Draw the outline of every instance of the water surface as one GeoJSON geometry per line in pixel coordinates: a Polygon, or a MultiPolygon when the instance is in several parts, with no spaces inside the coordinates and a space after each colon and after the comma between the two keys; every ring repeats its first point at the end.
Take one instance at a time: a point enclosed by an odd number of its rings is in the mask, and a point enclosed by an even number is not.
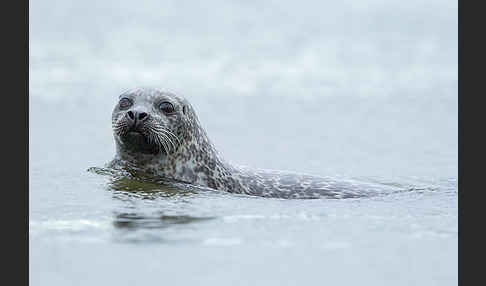
{"type": "Polygon", "coordinates": [[[352,284],[361,283],[378,285],[454,285],[457,280],[457,192],[455,100],[438,102],[429,110],[430,100],[422,98],[390,98],[326,97],[310,99],[259,97],[208,97],[188,96],[215,144],[230,161],[260,168],[281,169],[346,179],[351,178],[403,187],[414,186],[414,190],[386,195],[352,199],[291,200],[251,197],[195,188],[177,187],[87,171],[91,167],[101,167],[114,157],[114,144],[110,128],[111,107],[116,103],[116,90],[112,99],[104,92],[102,101],[93,96],[79,99],[51,100],[32,98],[30,109],[30,280],[33,284],[68,285],[129,285],[159,282],[171,285],[241,285],[352,284]]]}

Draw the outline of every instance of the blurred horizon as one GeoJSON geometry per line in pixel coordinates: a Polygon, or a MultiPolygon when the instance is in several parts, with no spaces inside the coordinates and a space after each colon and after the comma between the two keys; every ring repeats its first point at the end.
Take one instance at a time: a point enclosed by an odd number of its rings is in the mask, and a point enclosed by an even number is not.
{"type": "Polygon", "coordinates": [[[207,96],[287,96],[291,97],[348,96],[372,97],[381,96],[398,96],[457,97],[457,1],[320,1],[309,4],[290,1],[214,1],[211,5],[186,1],[145,1],[141,2],[117,1],[48,1],[30,1],[29,36],[29,89],[31,96],[51,100],[86,96],[103,97],[137,86],[151,86],[169,89],[192,97],[207,96]]]}

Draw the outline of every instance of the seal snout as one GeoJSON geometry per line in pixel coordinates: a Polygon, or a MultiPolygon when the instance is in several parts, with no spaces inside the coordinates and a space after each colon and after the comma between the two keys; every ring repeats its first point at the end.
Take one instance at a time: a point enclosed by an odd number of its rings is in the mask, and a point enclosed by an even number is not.
{"type": "Polygon", "coordinates": [[[134,130],[138,130],[144,123],[144,122],[148,120],[149,116],[149,114],[145,112],[133,110],[131,110],[126,113],[126,119],[129,125],[130,129],[134,130]]]}

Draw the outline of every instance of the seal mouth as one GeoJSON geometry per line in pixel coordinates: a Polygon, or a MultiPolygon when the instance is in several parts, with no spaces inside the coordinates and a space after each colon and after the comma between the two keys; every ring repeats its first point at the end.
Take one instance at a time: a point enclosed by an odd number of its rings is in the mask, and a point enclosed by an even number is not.
{"type": "Polygon", "coordinates": [[[145,136],[141,131],[137,130],[132,130],[128,132],[127,131],[126,136],[141,136],[145,138],[145,136]]]}
{"type": "Polygon", "coordinates": [[[149,142],[148,137],[144,133],[139,130],[132,130],[123,134],[120,138],[125,146],[126,149],[136,153],[153,154],[158,154],[158,147],[154,144],[149,142]]]}
{"type": "Polygon", "coordinates": [[[114,135],[119,139],[120,147],[130,152],[137,153],[154,154],[163,153],[168,155],[176,150],[181,141],[174,133],[160,124],[153,120],[150,120],[140,125],[133,125],[128,123],[125,116],[116,121],[113,126],[114,135]]]}

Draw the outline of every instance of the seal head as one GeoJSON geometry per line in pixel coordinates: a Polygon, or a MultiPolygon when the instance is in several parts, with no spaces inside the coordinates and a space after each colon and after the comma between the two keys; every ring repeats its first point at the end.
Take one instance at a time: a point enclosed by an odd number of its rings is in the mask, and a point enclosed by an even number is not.
{"type": "Polygon", "coordinates": [[[151,90],[138,89],[123,93],[119,98],[119,102],[115,107],[112,114],[112,125],[117,148],[119,152],[133,155],[141,154],[162,155],[167,155],[176,151],[180,144],[180,138],[187,137],[188,119],[184,116],[187,111],[187,102],[173,94],[158,92],[151,90]]]}
{"type": "Polygon", "coordinates": [[[205,131],[201,126],[193,108],[187,100],[173,93],[151,88],[138,88],[121,93],[112,114],[112,126],[117,152],[116,160],[153,174],[167,178],[217,189],[222,186],[222,181],[229,176],[232,170],[231,166],[224,161],[209,140],[205,131]]]}

